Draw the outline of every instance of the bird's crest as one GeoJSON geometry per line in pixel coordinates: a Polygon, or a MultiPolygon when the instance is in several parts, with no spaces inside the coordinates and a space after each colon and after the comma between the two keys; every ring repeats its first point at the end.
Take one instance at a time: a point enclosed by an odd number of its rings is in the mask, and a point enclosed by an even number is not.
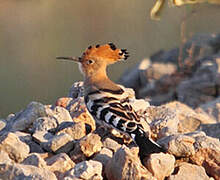
{"type": "Polygon", "coordinates": [[[110,64],[120,60],[125,60],[129,57],[128,53],[126,49],[120,49],[116,47],[113,43],[108,43],[108,44],[92,46],[89,46],[83,54],[82,57],[84,59],[91,59],[108,60],[110,64]]]}

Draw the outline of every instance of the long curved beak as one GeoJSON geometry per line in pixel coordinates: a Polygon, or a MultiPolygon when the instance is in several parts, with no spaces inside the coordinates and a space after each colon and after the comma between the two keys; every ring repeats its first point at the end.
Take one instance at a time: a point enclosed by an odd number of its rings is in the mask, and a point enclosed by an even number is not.
{"type": "Polygon", "coordinates": [[[79,62],[79,59],[81,58],[77,57],[56,57],[56,59],[63,60],[67,60],[72,61],[79,62]]]}

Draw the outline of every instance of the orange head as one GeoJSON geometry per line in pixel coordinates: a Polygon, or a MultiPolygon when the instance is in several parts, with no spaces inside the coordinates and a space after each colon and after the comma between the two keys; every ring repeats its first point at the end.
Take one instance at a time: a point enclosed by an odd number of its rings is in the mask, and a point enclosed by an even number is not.
{"type": "Polygon", "coordinates": [[[81,72],[86,76],[93,76],[98,74],[96,73],[105,73],[107,65],[112,64],[120,60],[125,60],[129,57],[128,53],[126,49],[119,49],[112,43],[108,43],[110,44],[99,45],[93,46],[89,46],[86,50],[82,55],[81,57],[57,57],[57,59],[63,59],[72,60],[78,62],[81,72]]]}

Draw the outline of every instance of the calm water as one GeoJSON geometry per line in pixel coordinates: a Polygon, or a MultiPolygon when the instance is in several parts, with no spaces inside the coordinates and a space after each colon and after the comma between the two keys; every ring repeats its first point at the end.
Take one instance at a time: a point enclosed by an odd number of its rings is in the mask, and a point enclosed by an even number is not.
{"type": "MultiPolygon", "coordinates": [[[[120,0],[99,0],[89,1],[84,0],[78,1],[68,0],[62,1],[46,0],[0,0],[0,117],[6,117],[7,114],[19,111],[23,108],[31,101],[37,101],[47,104],[51,104],[59,97],[67,95],[69,89],[72,83],[83,78],[79,73],[77,65],[67,62],[57,62],[54,57],[58,56],[81,55],[82,51],[90,45],[100,43],[113,42],[120,47],[129,49],[131,56],[126,63],[120,63],[109,68],[109,75],[113,80],[117,80],[124,70],[140,61],[140,60],[161,49],[170,49],[180,44],[180,25],[184,10],[189,13],[192,7],[172,8],[165,7],[162,16],[162,20],[157,22],[150,20],[149,16],[150,8],[153,6],[154,0],[140,0],[136,1],[120,0]]],[[[197,32],[207,32],[214,33],[219,32],[220,24],[220,7],[204,4],[196,6],[196,14],[187,21],[186,34],[188,37],[197,32]]]]}

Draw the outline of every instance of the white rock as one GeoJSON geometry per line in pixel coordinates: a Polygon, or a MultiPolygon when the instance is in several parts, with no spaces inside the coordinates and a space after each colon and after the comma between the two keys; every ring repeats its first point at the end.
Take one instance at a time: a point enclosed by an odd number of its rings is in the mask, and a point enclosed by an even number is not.
{"type": "Polygon", "coordinates": [[[73,178],[71,179],[79,178],[85,180],[89,180],[97,178],[97,179],[101,180],[103,179],[101,175],[102,173],[102,164],[100,162],[92,160],[88,160],[90,161],[83,161],[75,165],[76,166],[65,174],[65,180],[69,179],[73,178]]]}

